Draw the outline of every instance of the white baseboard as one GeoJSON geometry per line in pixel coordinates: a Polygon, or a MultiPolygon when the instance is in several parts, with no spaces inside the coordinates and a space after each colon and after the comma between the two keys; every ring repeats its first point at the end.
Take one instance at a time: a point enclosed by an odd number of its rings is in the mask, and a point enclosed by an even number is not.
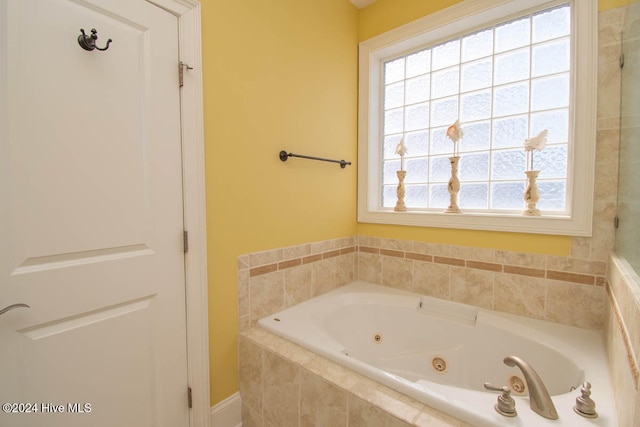
{"type": "Polygon", "coordinates": [[[236,393],[215,405],[216,406],[211,407],[210,414],[210,427],[242,427],[241,408],[241,400],[239,392],[236,393]]]}

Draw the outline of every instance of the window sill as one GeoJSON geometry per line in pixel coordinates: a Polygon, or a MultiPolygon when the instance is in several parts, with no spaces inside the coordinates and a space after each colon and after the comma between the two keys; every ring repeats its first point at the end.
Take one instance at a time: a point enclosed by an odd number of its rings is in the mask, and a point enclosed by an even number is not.
{"type": "Polygon", "coordinates": [[[577,236],[591,236],[591,222],[589,215],[576,215],[572,218],[567,216],[527,216],[516,214],[499,214],[461,213],[457,214],[415,211],[411,212],[379,211],[367,211],[358,213],[358,222],[369,223],[441,228],[481,230],[542,234],[577,236]]]}

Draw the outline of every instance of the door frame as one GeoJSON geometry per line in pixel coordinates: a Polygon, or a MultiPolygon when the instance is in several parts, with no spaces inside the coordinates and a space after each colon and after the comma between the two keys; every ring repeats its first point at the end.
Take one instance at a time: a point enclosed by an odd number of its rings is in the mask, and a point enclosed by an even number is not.
{"type": "Polygon", "coordinates": [[[176,16],[178,20],[179,44],[179,60],[193,68],[184,70],[184,84],[181,88],[180,99],[183,178],[184,227],[188,234],[188,251],[185,255],[186,307],[188,373],[188,382],[192,392],[192,409],[190,413],[190,427],[208,427],[210,422],[209,346],[208,323],[208,291],[206,245],[206,220],[204,156],[203,98],[201,40],[201,12],[200,3],[195,0],[145,0],[162,8],[176,16]]]}

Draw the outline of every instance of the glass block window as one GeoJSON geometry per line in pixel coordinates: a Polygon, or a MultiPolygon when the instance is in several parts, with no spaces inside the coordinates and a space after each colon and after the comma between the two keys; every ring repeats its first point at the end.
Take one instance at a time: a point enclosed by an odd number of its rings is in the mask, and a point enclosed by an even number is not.
{"type": "Polygon", "coordinates": [[[392,208],[396,205],[398,180],[396,171],[400,169],[400,158],[394,151],[403,137],[407,150],[404,160],[406,193],[405,202],[408,210],[444,210],[449,203],[447,183],[451,175],[449,158],[453,152],[453,144],[446,136],[447,127],[459,119],[464,135],[459,144],[459,178],[461,182],[458,203],[462,211],[519,213],[523,207],[523,194],[526,185],[524,140],[535,136],[544,129],[548,130],[547,145],[543,150],[534,152],[533,168],[541,171],[537,181],[541,195],[537,208],[550,214],[562,214],[568,212],[568,183],[571,83],[571,8],[568,3],[529,13],[402,54],[382,61],[380,124],[381,158],[381,208],[392,208]]]}

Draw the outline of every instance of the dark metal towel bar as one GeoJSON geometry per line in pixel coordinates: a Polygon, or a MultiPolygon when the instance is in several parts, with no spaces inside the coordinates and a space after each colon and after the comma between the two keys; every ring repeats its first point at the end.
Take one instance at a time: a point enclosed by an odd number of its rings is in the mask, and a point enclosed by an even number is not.
{"type": "Polygon", "coordinates": [[[316,160],[335,163],[339,163],[340,167],[344,169],[348,165],[353,164],[344,160],[338,160],[328,159],[310,156],[301,155],[290,153],[285,152],[287,151],[282,150],[279,154],[280,160],[284,162],[290,157],[295,157],[307,159],[316,160]]]}

